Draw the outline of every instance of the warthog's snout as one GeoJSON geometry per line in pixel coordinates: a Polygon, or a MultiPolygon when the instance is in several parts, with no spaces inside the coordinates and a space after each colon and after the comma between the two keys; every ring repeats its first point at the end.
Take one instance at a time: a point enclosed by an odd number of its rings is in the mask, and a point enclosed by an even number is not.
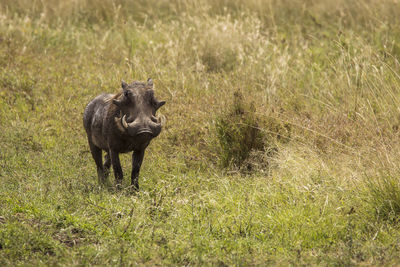
{"type": "Polygon", "coordinates": [[[126,118],[128,116],[124,115],[121,121],[123,126],[130,136],[135,136],[143,133],[147,133],[154,138],[160,134],[162,127],[161,119],[153,115],[150,116],[150,118],[144,118],[138,117],[130,122],[129,123],[130,120],[126,118]]]}

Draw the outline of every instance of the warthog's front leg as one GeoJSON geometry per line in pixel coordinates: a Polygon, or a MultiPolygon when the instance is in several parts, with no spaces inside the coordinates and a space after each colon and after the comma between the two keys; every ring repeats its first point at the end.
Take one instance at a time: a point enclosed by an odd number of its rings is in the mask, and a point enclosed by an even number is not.
{"type": "Polygon", "coordinates": [[[123,174],[120,162],[119,155],[116,151],[110,149],[109,155],[110,154],[111,162],[113,169],[116,182],[118,188],[122,183],[123,178],[123,174]]]}
{"type": "Polygon", "coordinates": [[[138,176],[139,176],[140,169],[144,156],[144,150],[140,151],[135,151],[132,155],[132,166],[131,181],[131,185],[137,190],[139,190],[138,176]]]}

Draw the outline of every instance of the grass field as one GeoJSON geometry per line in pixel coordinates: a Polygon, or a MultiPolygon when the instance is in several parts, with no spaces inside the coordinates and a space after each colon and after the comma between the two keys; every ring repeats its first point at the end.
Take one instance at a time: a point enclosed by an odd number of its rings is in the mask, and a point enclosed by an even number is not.
{"type": "Polygon", "coordinates": [[[146,0],[90,0],[60,1],[1,0],[0,5],[0,266],[31,265],[229,265],[400,265],[400,3],[396,0],[220,0],[146,0]],[[139,193],[128,191],[131,155],[121,156],[125,179],[122,191],[99,187],[94,161],[91,157],[82,123],[83,108],[91,99],[102,92],[119,92],[121,78],[129,82],[153,78],[157,97],[168,102],[160,111],[167,119],[164,129],[148,148],[141,171],[139,193]]]}

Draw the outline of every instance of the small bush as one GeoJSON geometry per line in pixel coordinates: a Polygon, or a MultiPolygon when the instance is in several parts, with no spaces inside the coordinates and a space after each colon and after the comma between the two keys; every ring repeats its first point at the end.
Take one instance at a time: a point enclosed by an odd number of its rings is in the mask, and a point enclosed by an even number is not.
{"type": "Polygon", "coordinates": [[[368,198],[369,203],[376,213],[376,217],[383,220],[395,222],[398,222],[400,217],[400,180],[397,175],[389,174],[385,173],[376,178],[368,179],[367,183],[368,193],[368,198]]]}
{"type": "Polygon", "coordinates": [[[216,123],[217,138],[220,146],[220,158],[223,167],[235,167],[243,170],[262,169],[268,167],[269,158],[277,151],[276,141],[287,141],[290,131],[289,127],[280,123],[274,118],[267,116],[260,116],[255,107],[254,102],[247,103],[239,90],[234,93],[234,98],[231,107],[217,118],[216,123]]]}

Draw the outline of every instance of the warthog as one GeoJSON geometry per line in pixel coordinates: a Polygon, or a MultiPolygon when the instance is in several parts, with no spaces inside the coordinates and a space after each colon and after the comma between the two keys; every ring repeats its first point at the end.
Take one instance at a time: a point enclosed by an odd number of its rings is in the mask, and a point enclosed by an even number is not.
{"type": "Polygon", "coordinates": [[[118,153],[125,153],[133,151],[132,158],[131,184],[135,189],[139,189],[138,176],[143,159],[145,150],[152,139],[160,134],[162,126],[162,119],[155,116],[158,109],[165,104],[165,101],[158,101],[154,96],[153,85],[153,81],[149,78],[146,83],[140,82],[134,82],[130,84],[122,81],[122,92],[115,94],[101,94],[95,98],[86,106],[83,117],[84,128],[85,128],[91,153],[96,164],[99,183],[104,184],[106,181],[112,164],[117,186],[118,188],[122,184],[123,174],[118,153]],[[102,149],[106,152],[104,166],[102,160],[102,149]]]}

